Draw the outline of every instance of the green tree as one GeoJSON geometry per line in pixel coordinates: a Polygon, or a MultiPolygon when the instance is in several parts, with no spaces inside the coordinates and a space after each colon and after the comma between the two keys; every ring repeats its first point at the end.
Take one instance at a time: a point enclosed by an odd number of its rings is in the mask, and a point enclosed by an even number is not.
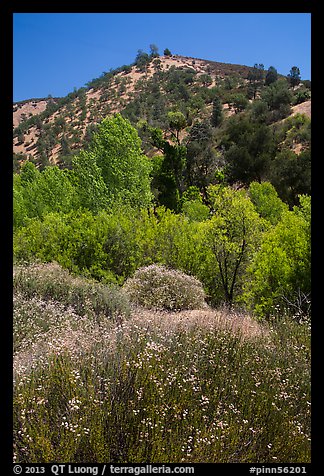
{"type": "Polygon", "coordinates": [[[221,100],[219,96],[215,96],[212,103],[212,108],[211,123],[213,127],[218,127],[221,123],[223,119],[223,109],[221,100]]]}
{"type": "Polygon", "coordinates": [[[35,183],[34,198],[37,195],[44,205],[44,213],[55,212],[67,213],[71,210],[76,208],[78,204],[78,200],[75,188],[74,187],[70,180],[68,170],[63,170],[56,166],[47,166],[40,175],[39,178],[35,183]]]}
{"type": "Polygon", "coordinates": [[[278,153],[272,163],[271,170],[269,176],[270,181],[275,187],[280,197],[291,206],[299,204],[299,200],[298,196],[301,194],[311,194],[311,153],[309,149],[302,152],[298,155],[290,149],[285,148],[278,153]]]}
{"type": "Polygon", "coordinates": [[[151,165],[148,158],[144,155],[141,149],[141,141],[136,130],[127,119],[123,118],[119,113],[114,116],[115,117],[104,119],[98,127],[98,131],[93,134],[91,143],[89,149],[85,154],[92,154],[96,163],[101,170],[102,176],[107,188],[108,192],[107,198],[110,203],[117,201],[127,203],[135,207],[146,207],[150,205],[152,197],[150,186],[150,177],[151,165]]]}
{"type": "Polygon", "coordinates": [[[143,50],[139,49],[137,55],[135,59],[135,64],[140,72],[147,72],[147,67],[151,60],[150,56],[146,53],[143,50]]]}
{"type": "Polygon", "coordinates": [[[248,271],[250,278],[246,279],[244,299],[253,310],[261,317],[272,316],[276,314],[275,305],[282,313],[287,306],[287,302],[293,302],[296,292],[306,295],[310,293],[311,274],[310,247],[311,238],[310,227],[310,197],[301,197],[300,206],[291,211],[284,211],[281,219],[276,226],[269,229],[265,235],[259,251],[255,255],[248,271]]]}
{"type": "Polygon", "coordinates": [[[21,176],[17,174],[14,174],[13,181],[13,224],[14,230],[26,224],[26,219],[28,216],[28,211],[27,206],[24,195],[24,188],[21,180],[21,176]]]}
{"type": "Polygon", "coordinates": [[[214,149],[213,136],[213,129],[208,121],[194,123],[190,130],[186,145],[187,151],[186,174],[186,182],[187,186],[196,186],[203,194],[206,198],[206,190],[208,185],[212,182],[215,177],[215,173],[219,165],[218,158],[214,149]]]}
{"type": "Polygon", "coordinates": [[[182,213],[189,218],[189,220],[193,222],[197,221],[202,222],[209,218],[209,207],[203,204],[202,197],[198,187],[194,186],[190,186],[182,195],[182,213]]]}
{"type": "Polygon", "coordinates": [[[264,89],[261,94],[261,99],[266,102],[270,111],[278,109],[284,105],[290,105],[293,99],[292,93],[288,88],[286,80],[277,80],[276,82],[272,83],[269,87],[264,89]]]}
{"type": "Polygon", "coordinates": [[[278,73],[275,67],[271,66],[270,66],[267,71],[265,78],[265,85],[268,86],[273,83],[277,81],[278,77],[278,73]]]}
{"type": "Polygon", "coordinates": [[[159,49],[157,45],[153,44],[151,44],[149,45],[150,51],[150,56],[151,58],[155,58],[159,56],[158,49],[159,49]]]}
{"type": "Polygon", "coordinates": [[[213,215],[211,219],[205,223],[205,233],[204,238],[209,251],[209,259],[206,259],[206,264],[211,280],[208,287],[213,289],[214,299],[224,300],[231,305],[239,294],[243,281],[244,272],[260,240],[262,230],[264,226],[263,221],[255,210],[253,205],[245,191],[236,191],[228,187],[218,186],[210,186],[208,190],[210,207],[213,215]]]}
{"type": "Polygon", "coordinates": [[[209,74],[204,73],[199,76],[199,80],[205,88],[211,85],[213,81],[212,78],[209,74]]]}
{"type": "Polygon", "coordinates": [[[244,94],[239,93],[231,95],[228,99],[228,103],[234,108],[235,113],[237,113],[241,112],[246,108],[249,103],[248,100],[244,94]]]}
{"type": "Polygon", "coordinates": [[[175,111],[175,112],[170,111],[167,115],[169,130],[171,133],[178,146],[180,146],[180,134],[183,129],[187,126],[187,122],[185,117],[183,113],[179,111],[175,111]]]}
{"type": "Polygon", "coordinates": [[[184,116],[180,113],[169,113],[169,126],[173,128],[173,132],[171,128],[171,139],[173,138],[175,143],[170,142],[170,139],[166,138],[160,128],[149,128],[151,139],[151,144],[163,153],[163,157],[159,156],[155,161],[153,185],[158,191],[158,203],[178,212],[181,207],[180,199],[184,188],[184,174],[186,163],[186,147],[181,144],[179,136],[180,129],[184,124],[183,120],[184,116]]]}
{"type": "Polygon", "coordinates": [[[72,178],[78,194],[80,206],[96,213],[100,210],[106,208],[108,205],[108,190],[103,178],[101,169],[97,164],[95,155],[91,152],[82,151],[77,156],[72,157],[72,168],[73,166],[72,178]]]}
{"type": "Polygon", "coordinates": [[[20,175],[20,180],[23,186],[29,183],[29,184],[35,181],[39,177],[40,173],[39,171],[34,164],[29,161],[27,161],[22,165],[20,175]]]}
{"type": "Polygon", "coordinates": [[[248,117],[234,116],[227,121],[227,125],[224,137],[222,143],[225,148],[225,152],[224,156],[227,166],[228,179],[233,182],[238,181],[248,184],[252,181],[256,181],[260,182],[266,178],[269,170],[270,162],[274,154],[274,142],[272,134],[268,127],[264,124],[256,123],[252,123],[248,117]]]}
{"type": "Polygon", "coordinates": [[[273,225],[277,224],[281,218],[284,211],[288,210],[287,204],[282,201],[279,197],[276,190],[273,185],[269,182],[264,182],[260,183],[256,182],[252,182],[249,187],[249,193],[251,200],[260,216],[268,221],[273,225]]]}
{"type": "Polygon", "coordinates": [[[250,70],[248,74],[248,79],[250,83],[251,92],[253,99],[256,99],[256,96],[258,91],[262,85],[263,84],[264,76],[264,65],[262,64],[258,64],[256,63],[250,70]]]}
{"type": "Polygon", "coordinates": [[[69,174],[69,170],[62,170],[56,166],[48,166],[40,173],[33,164],[29,163],[29,165],[25,164],[19,179],[15,179],[15,186],[14,213],[21,218],[15,218],[15,223],[21,223],[27,218],[43,218],[47,213],[54,212],[67,213],[78,206],[78,201],[77,192],[70,180],[69,174]],[[25,210],[23,220],[21,210],[25,210]]]}
{"type": "Polygon", "coordinates": [[[167,48],[165,48],[164,51],[164,55],[167,56],[172,56],[172,55],[171,51],[167,48]]]}
{"type": "Polygon", "coordinates": [[[299,84],[301,79],[300,70],[297,66],[293,66],[287,76],[289,83],[292,87],[293,89],[299,84]]]}

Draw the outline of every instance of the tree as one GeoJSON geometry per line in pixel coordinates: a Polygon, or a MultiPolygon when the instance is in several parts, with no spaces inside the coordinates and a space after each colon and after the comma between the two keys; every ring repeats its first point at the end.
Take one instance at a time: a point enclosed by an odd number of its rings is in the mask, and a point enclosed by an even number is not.
{"type": "MultiPolygon", "coordinates": [[[[158,199],[160,204],[179,212],[181,205],[180,200],[183,187],[184,172],[186,163],[186,147],[180,143],[179,136],[174,132],[175,144],[170,143],[163,135],[162,129],[156,128],[149,128],[151,136],[151,141],[152,145],[162,152],[163,156],[158,156],[155,162],[153,182],[153,186],[158,190],[158,199]]],[[[181,115],[172,115],[168,117],[173,127],[178,128],[183,124],[181,115]]]]}
{"type": "Polygon", "coordinates": [[[250,71],[249,71],[247,80],[248,79],[250,83],[251,93],[254,100],[256,97],[257,92],[263,83],[264,73],[264,65],[262,64],[258,64],[256,63],[250,71]]]}
{"type": "MultiPolygon", "coordinates": [[[[26,203],[24,196],[24,188],[21,179],[21,175],[14,174],[13,181],[13,225],[14,229],[25,225],[26,218],[28,217],[28,211],[26,203]]],[[[24,182],[27,183],[29,182],[24,182]]]]}
{"type": "Polygon", "coordinates": [[[15,190],[14,207],[15,225],[22,224],[26,218],[43,218],[47,213],[56,212],[66,213],[78,207],[78,199],[76,190],[71,182],[68,170],[62,170],[56,166],[46,166],[42,172],[37,169],[33,163],[27,162],[22,168],[21,174],[15,180],[15,190]],[[22,209],[24,214],[22,217],[22,209]]]}
{"type": "Polygon", "coordinates": [[[149,45],[150,51],[150,56],[151,58],[155,58],[159,56],[158,49],[158,48],[155,44],[151,44],[149,45]]]}
{"type": "Polygon", "coordinates": [[[293,66],[290,71],[290,72],[287,77],[290,85],[291,85],[293,89],[300,83],[301,78],[300,74],[300,70],[297,66],[293,66]]]}
{"type": "Polygon", "coordinates": [[[135,128],[131,126],[130,122],[119,114],[115,114],[115,117],[104,119],[98,126],[98,131],[93,134],[89,150],[84,154],[93,154],[96,163],[101,170],[102,177],[108,191],[108,199],[110,203],[116,201],[125,202],[135,207],[148,207],[152,198],[150,187],[150,174],[151,166],[148,158],[142,153],[141,146],[141,141],[135,128]]]}
{"type": "Polygon", "coordinates": [[[214,283],[215,293],[217,293],[217,289],[221,288],[223,297],[227,303],[231,305],[234,301],[237,294],[242,283],[241,279],[248,264],[255,248],[260,238],[263,225],[262,221],[245,191],[235,191],[229,187],[217,186],[209,186],[208,193],[210,206],[213,216],[205,225],[205,235],[206,245],[209,249],[211,254],[211,258],[209,262],[211,276],[214,283]],[[214,273],[216,268],[219,273],[214,273]]]}
{"type": "Polygon", "coordinates": [[[262,91],[261,95],[261,99],[266,102],[270,111],[276,110],[280,108],[281,106],[285,105],[289,106],[291,104],[293,97],[291,92],[288,88],[286,80],[278,80],[270,85],[262,91]]]}
{"type": "Polygon", "coordinates": [[[241,112],[246,108],[249,103],[248,100],[244,94],[238,93],[236,94],[234,94],[229,97],[228,102],[234,109],[235,113],[237,113],[241,112]]]}
{"type": "Polygon", "coordinates": [[[208,74],[204,73],[199,76],[199,80],[202,84],[203,86],[207,87],[211,85],[213,81],[211,76],[208,74]]]}
{"type": "Polygon", "coordinates": [[[40,173],[39,171],[34,164],[29,161],[27,161],[22,165],[20,175],[20,180],[22,185],[26,185],[33,182],[39,178],[40,173]]]}
{"type": "Polygon", "coordinates": [[[260,183],[256,182],[252,182],[249,187],[249,193],[251,200],[260,216],[268,221],[273,225],[277,224],[279,222],[284,211],[288,210],[287,204],[282,201],[279,197],[276,190],[273,185],[269,182],[264,182],[260,183]]]}
{"type": "Polygon", "coordinates": [[[278,306],[280,311],[284,311],[287,301],[292,302],[297,291],[306,295],[310,294],[311,272],[310,249],[310,196],[300,197],[300,206],[291,211],[284,211],[281,219],[275,227],[271,227],[264,236],[261,246],[250,265],[248,271],[250,279],[246,279],[244,298],[245,302],[261,317],[274,315],[274,306],[278,306]]]}
{"type": "Polygon", "coordinates": [[[223,109],[221,100],[219,96],[215,96],[214,100],[213,98],[212,108],[211,123],[213,127],[218,127],[221,123],[223,119],[223,109]]]}
{"type": "Polygon", "coordinates": [[[90,210],[95,213],[102,209],[106,208],[108,205],[108,190],[103,178],[101,169],[97,164],[94,153],[81,151],[78,155],[73,157],[72,162],[73,171],[72,174],[72,179],[78,193],[80,205],[83,208],[90,210]]]}
{"type": "Polygon", "coordinates": [[[138,70],[142,72],[146,72],[147,71],[147,67],[151,60],[150,56],[146,53],[143,50],[139,49],[137,55],[135,59],[135,65],[137,66],[138,70]]]}
{"type": "Polygon", "coordinates": [[[187,122],[185,117],[182,112],[178,111],[174,112],[168,112],[167,116],[168,120],[169,129],[171,133],[177,144],[178,145],[180,145],[180,137],[179,135],[182,130],[187,126],[187,122]]]}
{"type": "Polygon", "coordinates": [[[304,151],[297,155],[291,149],[283,149],[278,153],[273,161],[270,174],[269,175],[269,179],[276,189],[281,199],[288,203],[291,206],[296,205],[299,201],[298,195],[303,194],[311,194],[311,154],[309,149],[304,151]]]}
{"type": "Polygon", "coordinates": [[[272,66],[270,66],[266,74],[265,81],[265,85],[268,86],[273,83],[277,81],[278,77],[278,74],[276,68],[272,66]]]}
{"type": "Polygon", "coordinates": [[[171,51],[167,48],[165,48],[164,51],[164,55],[167,56],[172,56],[172,55],[171,51]]]}
{"type": "Polygon", "coordinates": [[[224,159],[227,165],[227,171],[230,182],[241,182],[248,184],[252,181],[256,181],[260,182],[266,178],[270,165],[270,161],[274,154],[274,143],[272,133],[266,125],[261,123],[253,123],[246,117],[234,116],[227,121],[227,126],[224,138],[222,143],[225,149],[224,159]]]}
{"type": "Polygon", "coordinates": [[[206,199],[207,186],[212,182],[215,177],[215,173],[219,165],[216,154],[213,147],[213,131],[211,125],[206,121],[200,123],[198,122],[193,125],[190,130],[186,146],[187,150],[186,177],[186,182],[187,186],[196,186],[203,194],[206,199]]]}

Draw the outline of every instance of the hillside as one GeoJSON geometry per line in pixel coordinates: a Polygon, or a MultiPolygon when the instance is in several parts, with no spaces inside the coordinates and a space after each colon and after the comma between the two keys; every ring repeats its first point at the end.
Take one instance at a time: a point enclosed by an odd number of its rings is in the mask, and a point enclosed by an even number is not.
{"type": "MultiPolygon", "coordinates": [[[[108,114],[119,112],[140,94],[144,84],[154,77],[157,71],[164,72],[173,67],[182,70],[189,68],[197,74],[197,80],[204,74],[209,74],[213,81],[206,87],[211,88],[230,75],[235,74],[246,79],[250,67],[227,64],[180,56],[159,57],[159,65],[150,64],[143,72],[135,65],[114,74],[110,80],[94,81],[94,86],[75,94],[71,94],[67,99],[66,103],[60,106],[44,120],[45,130],[54,129],[60,117],[65,119],[64,130],[54,130],[55,142],[46,149],[46,153],[50,162],[57,163],[59,157],[64,151],[61,142],[63,138],[70,142],[70,148],[73,150],[77,149],[85,138],[88,128],[97,123],[108,114]]],[[[23,140],[18,136],[14,138],[13,147],[14,154],[26,154],[36,159],[41,153],[37,145],[42,134],[40,123],[27,128],[23,135],[23,140]]],[[[23,122],[24,114],[39,114],[45,111],[47,106],[54,103],[50,100],[43,100],[39,101],[31,100],[23,103],[14,105],[13,124],[14,129],[23,122]]]]}
{"type": "Polygon", "coordinates": [[[217,94],[221,99],[225,117],[234,114],[234,109],[228,101],[231,95],[238,93],[248,97],[249,77],[253,68],[247,66],[222,63],[182,56],[158,56],[143,66],[139,64],[123,66],[89,82],[87,86],[71,93],[64,98],[32,100],[14,104],[13,113],[13,126],[14,130],[13,149],[16,159],[24,160],[28,158],[38,164],[69,164],[71,155],[88,143],[92,132],[104,117],[121,111],[135,124],[142,119],[156,126],[164,128],[166,110],[180,109],[186,116],[189,125],[195,120],[207,118],[211,115],[213,97],[217,94]]]}

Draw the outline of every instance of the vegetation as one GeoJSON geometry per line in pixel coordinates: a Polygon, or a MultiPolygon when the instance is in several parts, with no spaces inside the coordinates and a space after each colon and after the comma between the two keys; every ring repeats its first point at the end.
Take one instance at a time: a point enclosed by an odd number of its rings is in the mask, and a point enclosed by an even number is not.
{"type": "Polygon", "coordinates": [[[54,303],[32,296],[27,300],[16,294],[15,299],[14,414],[14,462],[111,462],[115,463],[172,462],[247,462],[251,463],[296,462],[310,462],[309,330],[307,326],[280,320],[268,327],[257,324],[246,316],[205,310],[171,313],[136,310],[131,318],[120,325],[100,326],[86,314],[82,317],[70,309],[63,310],[59,301],[54,303]]]}
{"type": "Polygon", "coordinates": [[[146,267],[138,269],[133,277],[129,278],[123,287],[125,291],[130,297],[132,301],[145,307],[156,309],[176,310],[191,309],[198,309],[206,307],[204,290],[201,284],[197,279],[174,270],[168,269],[162,266],[151,265],[146,267]]]}
{"type": "MultiPolygon", "coordinates": [[[[32,161],[22,154],[15,154],[13,187],[14,207],[14,449],[16,462],[199,462],[308,462],[310,458],[310,399],[309,395],[311,283],[311,243],[310,119],[302,114],[290,115],[292,106],[310,98],[310,83],[297,81],[300,73],[296,66],[286,78],[280,76],[272,65],[266,73],[262,64],[243,70],[228,67],[222,79],[217,76],[217,62],[198,74],[194,66],[162,68],[157,46],[151,43],[149,54],[139,50],[134,63],[111,71],[61,100],[49,98],[48,107],[42,114],[26,118],[13,133],[18,140],[36,130],[38,155],[32,161]],[[129,89],[128,72],[141,73],[141,79],[129,89]],[[50,163],[52,147],[62,147],[56,166],[50,163]],[[106,104],[103,109],[86,95],[90,90],[106,104]],[[124,106],[112,115],[112,101],[124,106]]],[[[171,51],[165,48],[164,55],[171,57],[171,51]]]]}

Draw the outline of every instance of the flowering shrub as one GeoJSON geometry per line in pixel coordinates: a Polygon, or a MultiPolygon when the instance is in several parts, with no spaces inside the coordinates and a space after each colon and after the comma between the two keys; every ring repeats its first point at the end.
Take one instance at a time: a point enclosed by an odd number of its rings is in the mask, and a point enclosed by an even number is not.
{"type": "Polygon", "coordinates": [[[156,265],[152,265],[138,269],[133,277],[128,279],[124,285],[124,289],[134,303],[149,308],[172,310],[199,309],[208,307],[205,301],[206,296],[202,284],[195,278],[179,271],[156,265]]]}
{"type": "Polygon", "coordinates": [[[41,263],[27,266],[18,266],[14,271],[14,276],[13,283],[15,292],[21,292],[27,300],[36,296],[46,301],[51,300],[59,301],[63,305],[72,307],[78,315],[92,317],[98,320],[105,317],[117,319],[123,316],[127,317],[130,311],[128,299],[125,293],[117,285],[106,285],[80,277],[74,277],[66,270],[56,263],[41,263]]]}

